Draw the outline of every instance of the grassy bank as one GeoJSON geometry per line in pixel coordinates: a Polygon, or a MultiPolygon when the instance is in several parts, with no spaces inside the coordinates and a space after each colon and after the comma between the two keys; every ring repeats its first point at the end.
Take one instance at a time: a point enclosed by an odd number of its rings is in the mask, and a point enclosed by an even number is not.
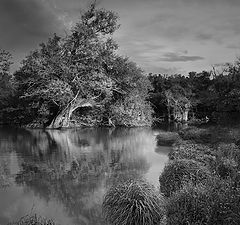
{"type": "Polygon", "coordinates": [[[202,128],[191,127],[179,132],[180,138],[173,146],[173,150],[169,155],[170,161],[165,167],[163,172],[160,176],[160,188],[166,199],[167,224],[205,224],[209,225],[222,224],[240,224],[240,150],[238,144],[238,129],[232,129],[211,127],[206,129],[202,128]]]}
{"type": "Polygon", "coordinates": [[[153,224],[178,225],[193,225],[240,224],[240,153],[238,137],[238,130],[222,128],[202,128],[190,127],[177,133],[160,133],[157,137],[157,141],[158,145],[172,145],[172,150],[169,155],[169,162],[165,167],[159,178],[160,184],[160,192],[155,192],[154,187],[141,183],[130,182],[121,184],[117,187],[111,188],[106,194],[103,206],[105,217],[110,225],[125,224],[123,225],[138,224],[146,225],[153,224]]]}

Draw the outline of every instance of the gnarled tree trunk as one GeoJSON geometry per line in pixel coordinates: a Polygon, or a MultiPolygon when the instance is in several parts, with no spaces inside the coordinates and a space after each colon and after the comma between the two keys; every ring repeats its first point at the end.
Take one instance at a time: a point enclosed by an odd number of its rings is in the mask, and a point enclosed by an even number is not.
{"type": "Polygon", "coordinates": [[[56,116],[54,118],[51,123],[47,128],[53,129],[68,128],[70,124],[70,119],[73,112],[77,109],[81,107],[93,107],[94,103],[92,99],[77,99],[78,95],[78,93],[71,102],[69,102],[67,106],[61,109],[60,110],[56,116]]]}

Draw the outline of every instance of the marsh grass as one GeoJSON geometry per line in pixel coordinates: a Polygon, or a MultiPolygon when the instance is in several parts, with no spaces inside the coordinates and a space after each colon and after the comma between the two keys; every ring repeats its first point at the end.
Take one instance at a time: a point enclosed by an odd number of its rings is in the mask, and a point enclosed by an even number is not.
{"type": "Polygon", "coordinates": [[[170,198],[168,198],[166,206],[167,210],[168,225],[176,225],[174,224],[183,225],[187,224],[210,225],[225,225],[240,224],[240,196],[239,189],[233,188],[233,184],[231,180],[223,180],[217,177],[213,177],[203,184],[199,184],[195,186],[190,183],[185,185],[179,190],[172,194],[170,198]]]}
{"type": "Polygon", "coordinates": [[[181,189],[174,193],[168,200],[166,205],[167,207],[167,211],[168,225],[185,225],[189,224],[193,225],[199,225],[208,224],[210,220],[211,214],[211,204],[209,204],[210,200],[208,192],[204,186],[200,185],[195,186],[188,184],[181,189]]]}
{"type": "Polygon", "coordinates": [[[174,143],[180,139],[180,137],[178,133],[174,132],[159,132],[159,133],[156,138],[157,140],[157,145],[160,146],[170,146],[174,144],[174,143]]]}
{"type": "Polygon", "coordinates": [[[173,145],[173,151],[168,155],[171,161],[165,168],[160,178],[160,187],[162,192],[168,197],[166,201],[167,217],[167,221],[169,225],[177,224],[181,225],[190,224],[199,224],[213,225],[220,224],[225,225],[240,224],[240,149],[237,141],[237,132],[230,129],[222,128],[212,129],[214,128],[205,129],[189,128],[180,132],[180,136],[184,139],[177,142],[173,145]]]}
{"type": "Polygon", "coordinates": [[[174,160],[169,162],[165,167],[162,173],[159,178],[161,192],[167,197],[171,196],[176,191],[181,189],[185,184],[191,182],[192,186],[203,182],[210,177],[211,177],[211,174],[207,167],[202,164],[202,163],[192,160],[182,159],[177,159],[179,160],[174,160]]]}
{"type": "Polygon", "coordinates": [[[216,158],[214,150],[212,147],[206,145],[194,143],[193,141],[180,141],[176,143],[175,143],[173,147],[173,149],[169,154],[169,159],[172,160],[184,159],[193,160],[200,162],[207,166],[211,165],[211,164],[216,158]]]}
{"type": "Polygon", "coordinates": [[[165,224],[165,203],[163,198],[157,191],[154,187],[146,182],[141,180],[142,181],[128,181],[124,183],[120,184],[109,189],[104,198],[103,205],[103,214],[107,222],[112,225],[158,225],[165,224]]]}
{"type": "Polygon", "coordinates": [[[45,217],[38,216],[35,214],[33,215],[27,215],[19,219],[18,221],[9,223],[8,225],[56,225],[56,223],[52,220],[44,218],[45,217]]]}
{"type": "Polygon", "coordinates": [[[199,128],[192,126],[190,127],[189,127],[180,131],[179,133],[180,137],[184,140],[188,140],[195,141],[197,143],[205,144],[207,143],[211,143],[213,138],[213,134],[212,133],[209,129],[199,128]]]}

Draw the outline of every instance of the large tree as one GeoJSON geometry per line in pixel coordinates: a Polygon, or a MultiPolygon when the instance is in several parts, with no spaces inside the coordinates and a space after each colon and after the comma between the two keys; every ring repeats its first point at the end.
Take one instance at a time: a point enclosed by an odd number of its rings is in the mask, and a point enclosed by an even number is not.
{"type": "Polygon", "coordinates": [[[120,100],[136,87],[136,81],[131,84],[131,81],[142,79],[143,73],[134,65],[130,63],[128,59],[116,55],[117,45],[112,37],[113,33],[119,28],[118,16],[113,12],[102,9],[97,9],[93,3],[88,10],[82,15],[80,20],[73,28],[68,36],[62,39],[56,35],[48,40],[48,42],[40,45],[40,49],[34,51],[23,61],[23,65],[19,71],[14,75],[18,84],[18,89],[22,100],[29,103],[29,107],[37,113],[39,118],[50,128],[54,128],[69,127],[72,113],[76,110],[82,107],[100,107],[103,111],[111,103],[120,100]],[[115,71],[124,66],[127,68],[118,73],[115,71]]]}

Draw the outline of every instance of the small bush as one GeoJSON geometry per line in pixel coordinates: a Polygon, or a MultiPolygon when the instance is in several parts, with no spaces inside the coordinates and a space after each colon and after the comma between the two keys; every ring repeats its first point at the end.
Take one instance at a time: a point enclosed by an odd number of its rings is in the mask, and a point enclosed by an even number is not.
{"type": "Polygon", "coordinates": [[[143,181],[129,181],[112,187],[106,194],[103,203],[103,213],[107,222],[108,222],[112,225],[154,225],[165,224],[165,209],[164,200],[162,196],[157,192],[153,186],[143,181]]]}
{"type": "Polygon", "coordinates": [[[202,164],[196,161],[192,160],[180,159],[182,160],[175,160],[166,165],[162,173],[159,178],[161,192],[167,197],[171,196],[174,192],[182,188],[184,184],[190,182],[194,185],[198,183],[203,182],[211,176],[211,175],[207,167],[206,167],[202,164]]]}
{"type": "Polygon", "coordinates": [[[194,225],[201,225],[206,224],[210,221],[211,213],[211,207],[210,200],[207,191],[203,185],[194,186],[190,185],[186,185],[180,190],[174,193],[168,200],[167,205],[166,203],[167,209],[167,225],[185,225],[189,224],[194,225]]]}
{"type": "Polygon", "coordinates": [[[23,217],[18,221],[7,224],[10,225],[55,225],[54,221],[48,219],[35,215],[28,215],[23,217]]]}
{"type": "Polygon", "coordinates": [[[216,159],[215,155],[214,154],[214,150],[208,146],[201,144],[197,144],[191,141],[183,141],[176,143],[173,147],[173,151],[169,153],[169,158],[170,160],[183,159],[194,160],[202,163],[208,166],[212,163],[212,161],[216,159]]]}
{"type": "Polygon", "coordinates": [[[184,129],[179,132],[179,136],[180,135],[182,139],[187,140],[191,140],[196,142],[197,143],[203,143],[203,144],[207,143],[211,143],[212,139],[212,133],[207,129],[200,128],[194,127],[190,127],[185,129],[184,129]]]}
{"type": "MultiPolygon", "coordinates": [[[[238,146],[233,143],[228,144],[222,143],[220,143],[217,148],[216,152],[216,156],[219,158],[223,158],[222,157],[234,160],[237,162],[240,162],[240,150],[238,146]]],[[[239,168],[240,170],[240,167],[239,168]]]]}
{"type": "Polygon", "coordinates": [[[166,205],[167,213],[167,224],[172,225],[179,224],[177,225],[193,224],[204,225],[202,224],[211,225],[225,225],[240,224],[240,189],[234,187],[234,182],[231,180],[224,180],[214,177],[209,179],[203,184],[193,185],[189,183],[185,185],[179,190],[174,193],[168,200],[166,205]]]}
{"type": "Polygon", "coordinates": [[[216,161],[216,171],[219,176],[224,179],[228,178],[232,178],[236,177],[237,173],[237,164],[235,160],[233,159],[229,159],[224,157],[216,161]]]}
{"type": "Polygon", "coordinates": [[[176,141],[180,139],[179,135],[177,134],[179,133],[171,132],[161,132],[157,135],[156,139],[157,137],[157,145],[160,146],[169,146],[173,145],[176,141]]]}
{"type": "Polygon", "coordinates": [[[218,224],[221,225],[225,225],[240,224],[240,189],[234,187],[234,181],[230,179],[228,179],[222,180],[217,178],[215,179],[211,179],[206,185],[206,189],[209,194],[210,198],[211,212],[210,220],[208,224],[210,225],[214,225],[218,224]]]}

